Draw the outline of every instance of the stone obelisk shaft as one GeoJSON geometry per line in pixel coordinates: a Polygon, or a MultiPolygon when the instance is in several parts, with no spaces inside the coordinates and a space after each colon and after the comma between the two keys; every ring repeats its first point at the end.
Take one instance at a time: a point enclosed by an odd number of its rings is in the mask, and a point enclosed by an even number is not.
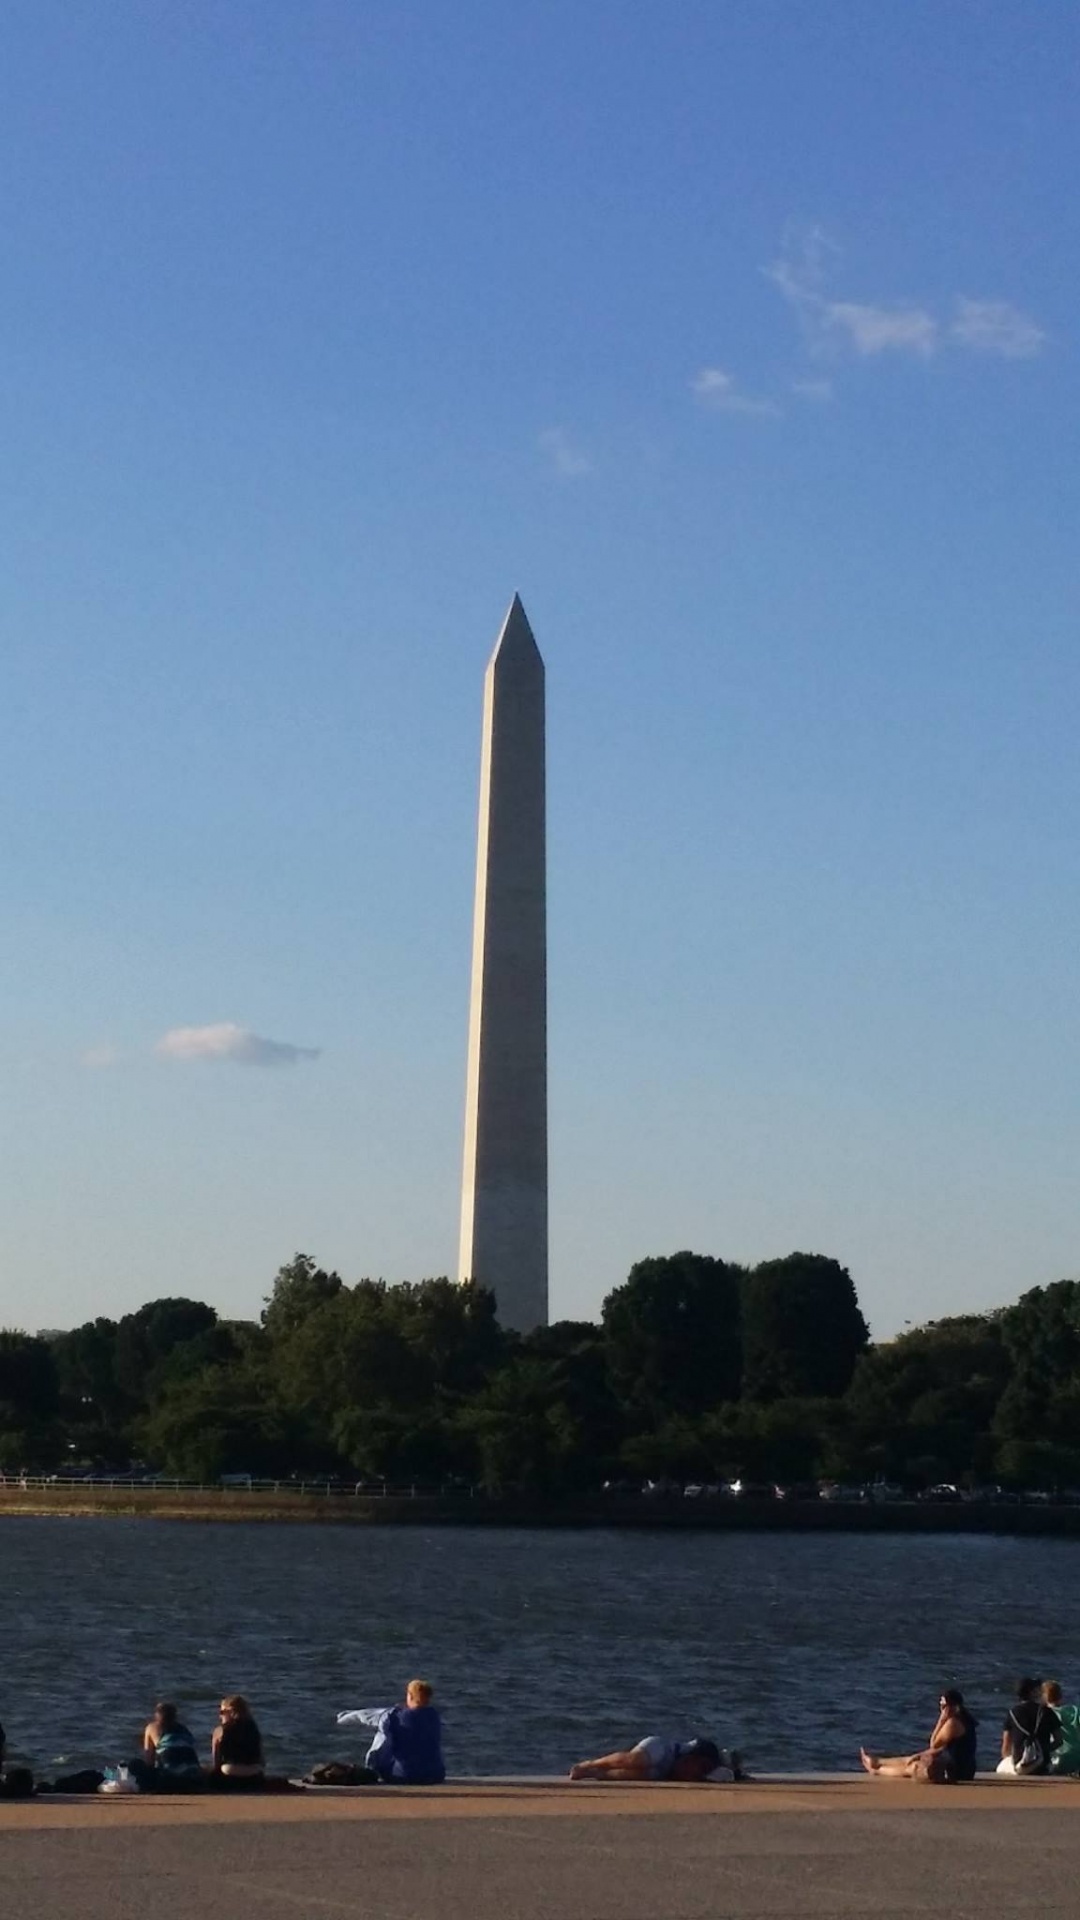
{"type": "Polygon", "coordinates": [[[488,667],[485,683],[459,1275],[494,1289],[501,1324],[521,1332],[548,1323],[545,757],[544,666],[519,598],[515,596],[488,667]]]}

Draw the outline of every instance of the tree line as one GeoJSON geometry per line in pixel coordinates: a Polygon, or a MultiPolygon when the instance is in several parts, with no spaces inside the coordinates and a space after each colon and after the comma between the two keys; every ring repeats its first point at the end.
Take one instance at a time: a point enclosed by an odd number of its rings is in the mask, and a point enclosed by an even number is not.
{"type": "Polygon", "coordinates": [[[443,1278],[393,1286],[364,1278],[352,1286],[302,1253],[279,1270],[258,1324],[221,1319],[210,1305],[183,1298],[157,1300],[116,1321],[102,1317],[53,1335],[0,1332],[0,1469],[50,1471],[66,1465],[119,1469],[136,1458],[169,1475],[206,1482],[230,1471],[270,1477],[318,1473],[430,1486],[462,1480],[496,1493],[559,1499],[594,1491],[605,1481],[656,1478],[795,1482],[884,1478],[911,1488],[942,1481],[1052,1487],[1080,1485],[1080,1281],[1037,1287],[1003,1310],[944,1319],[871,1345],[850,1273],[832,1258],[798,1253],[751,1268],[686,1252],[639,1262],[604,1301],[600,1323],[563,1321],[521,1336],[499,1327],[492,1293],[443,1278]]]}

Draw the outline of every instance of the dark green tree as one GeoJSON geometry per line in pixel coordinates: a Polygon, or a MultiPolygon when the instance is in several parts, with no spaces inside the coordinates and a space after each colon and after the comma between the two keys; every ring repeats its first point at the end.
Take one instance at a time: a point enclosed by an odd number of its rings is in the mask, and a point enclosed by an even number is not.
{"type": "Polygon", "coordinates": [[[985,1477],[993,1471],[992,1422],[1011,1369],[998,1316],[969,1315],[952,1318],[913,1329],[866,1352],[858,1361],[847,1397],[853,1461],[869,1472],[912,1485],[937,1481],[959,1482],[985,1477]]]}
{"type": "Polygon", "coordinates": [[[672,1415],[693,1415],[739,1395],[742,1372],[741,1269],[721,1260],[687,1251],[672,1256],[643,1260],[633,1267],[626,1282],[608,1295],[603,1304],[602,1322],[612,1380],[628,1409],[657,1423],[672,1415]]]}
{"type": "Polygon", "coordinates": [[[129,1399],[118,1383],[116,1366],[117,1322],[100,1317],[70,1331],[57,1334],[51,1340],[60,1388],[70,1419],[82,1432],[111,1432],[121,1427],[130,1410],[129,1399]]]}
{"type": "Polygon", "coordinates": [[[311,1256],[298,1252],[291,1261],[280,1268],[264,1306],[262,1325],[272,1339],[286,1337],[299,1328],[310,1314],[336,1297],[343,1285],[339,1275],[319,1268],[311,1256]]]}
{"type": "Polygon", "coordinates": [[[993,1427],[999,1443],[998,1468],[1005,1479],[1046,1488],[1080,1485],[1080,1281],[1064,1280],[1031,1290],[1000,1315],[1001,1336],[1011,1364],[1011,1376],[999,1402],[993,1427]]]}
{"type": "Polygon", "coordinates": [[[7,1470],[26,1466],[53,1465],[62,1452],[63,1438],[58,1425],[59,1392],[55,1359],[47,1341],[16,1331],[0,1331],[0,1466],[7,1470]]]}
{"type": "Polygon", "coordinates": [[[762,1263],[744,1278],[742,1293],[744,1392],[751,1399],[767,1401],[788,1397],[836,1397],[848,1388],[858,1356],[865,1350],[869,1337],[850,1274],[835,1259],[795,1252],[788,1257],[762,1263]]]}
{"type": "Polygon", "coordinates": [[[700,1438],[709,1459],[709,1478],[791,1486],[834,1474],[843,1443],[847,1417],[842,1403],[832,1399],[791,1398],[767,1403],[747,1401],[722,1406],[701,1423],[700,1438]]]}
{"type": "Polygon", "coordinates": [[[184,1298],[164,1298],[146,1304],[135,1312],[122,1318],[116,1329],[114,1353],[114,1373],[117,1386],[131,1408],[138,1408],[154,1392],[155,1378],[177,1349],[203,1339],[217,1326],[217,1316],[214,1310],[203,1303],[184,1298]]]}
{"type": "Polygon", "coordinates": [[[473,1444],[478,1479],[488,1493],[545,1499],[563,1496],[580,1488],[585,1451],[581,1427],[562,1394],[558,1364],[520,1357],[501,1370],[481,1392],[471,1397],[458,1414],[458,1428],[473,1444]]]}
{"type": "Polygon", "coordinates": [[[471,1282],[460,1285],[442,1277],[385,1289],[383,1297],[388,1320],[400,1334],[423,1369],[429,1395],[457,1396],[475,1391],[503,1361],[507,1352],[507,1337],[498,1324],[494,1293],[471,1282]]]}
{"type": "Polygon", "coordinates": [[[136,1442],[159,1471],[207,1484],[228,1471],[272,1478],[292,1472],[303,1459],[304,1436],[274,1394],[272,1381],[264,1371],[241,1361],[229,1366],[214,1366],[167,1389],[136,1425],[136,1442]]]}

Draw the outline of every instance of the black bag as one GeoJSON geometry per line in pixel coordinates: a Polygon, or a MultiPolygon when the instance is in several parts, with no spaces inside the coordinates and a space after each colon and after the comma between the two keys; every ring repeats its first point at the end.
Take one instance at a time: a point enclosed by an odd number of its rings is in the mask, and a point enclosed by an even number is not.
{"type": "Polygon", "coordinates": [[[357,1764],[339,1761],[318,1764],[304,1778],[305,1784],[321,1786],[357,1786],[378,1784],[379,1776],[370,1768],[357,1764]]]}
{"type": "Polygon", "coordinates": [[[0,1799],[25,1799],[33,1796],[35,1792],[35,1785],[32,1772],[28,1768],[16,1767],[8,1770],[0,1776],[0,1799]]]}
{"type": "Polygon", "coordinates": [[[97,1769],[88,1768],[80,1770],[69,1776],[61,1777],[51,1784],[42,1783],[40,1791],[68,1794],[94,1794],[105,1779],[104,1773],[97,1769]]]}

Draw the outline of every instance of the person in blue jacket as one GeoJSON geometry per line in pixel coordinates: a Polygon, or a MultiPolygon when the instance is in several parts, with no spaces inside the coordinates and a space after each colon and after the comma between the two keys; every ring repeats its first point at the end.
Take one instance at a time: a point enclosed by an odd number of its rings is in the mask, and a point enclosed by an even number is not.
{"type": "Polygon", "coordinates": [[[433,1689],[427,1681],[414,1679],[407,1684],[405,1704],[386,1708],[359,1709],[338,1714],[338,1725],[361,1724],[375,1728],[375,1738],[367,1754],[365,1764],[385,1782],[419,1785],[441,1784],[446,1778],[441,1746],[441,1718],[433,1703],[433,1689]]]}

